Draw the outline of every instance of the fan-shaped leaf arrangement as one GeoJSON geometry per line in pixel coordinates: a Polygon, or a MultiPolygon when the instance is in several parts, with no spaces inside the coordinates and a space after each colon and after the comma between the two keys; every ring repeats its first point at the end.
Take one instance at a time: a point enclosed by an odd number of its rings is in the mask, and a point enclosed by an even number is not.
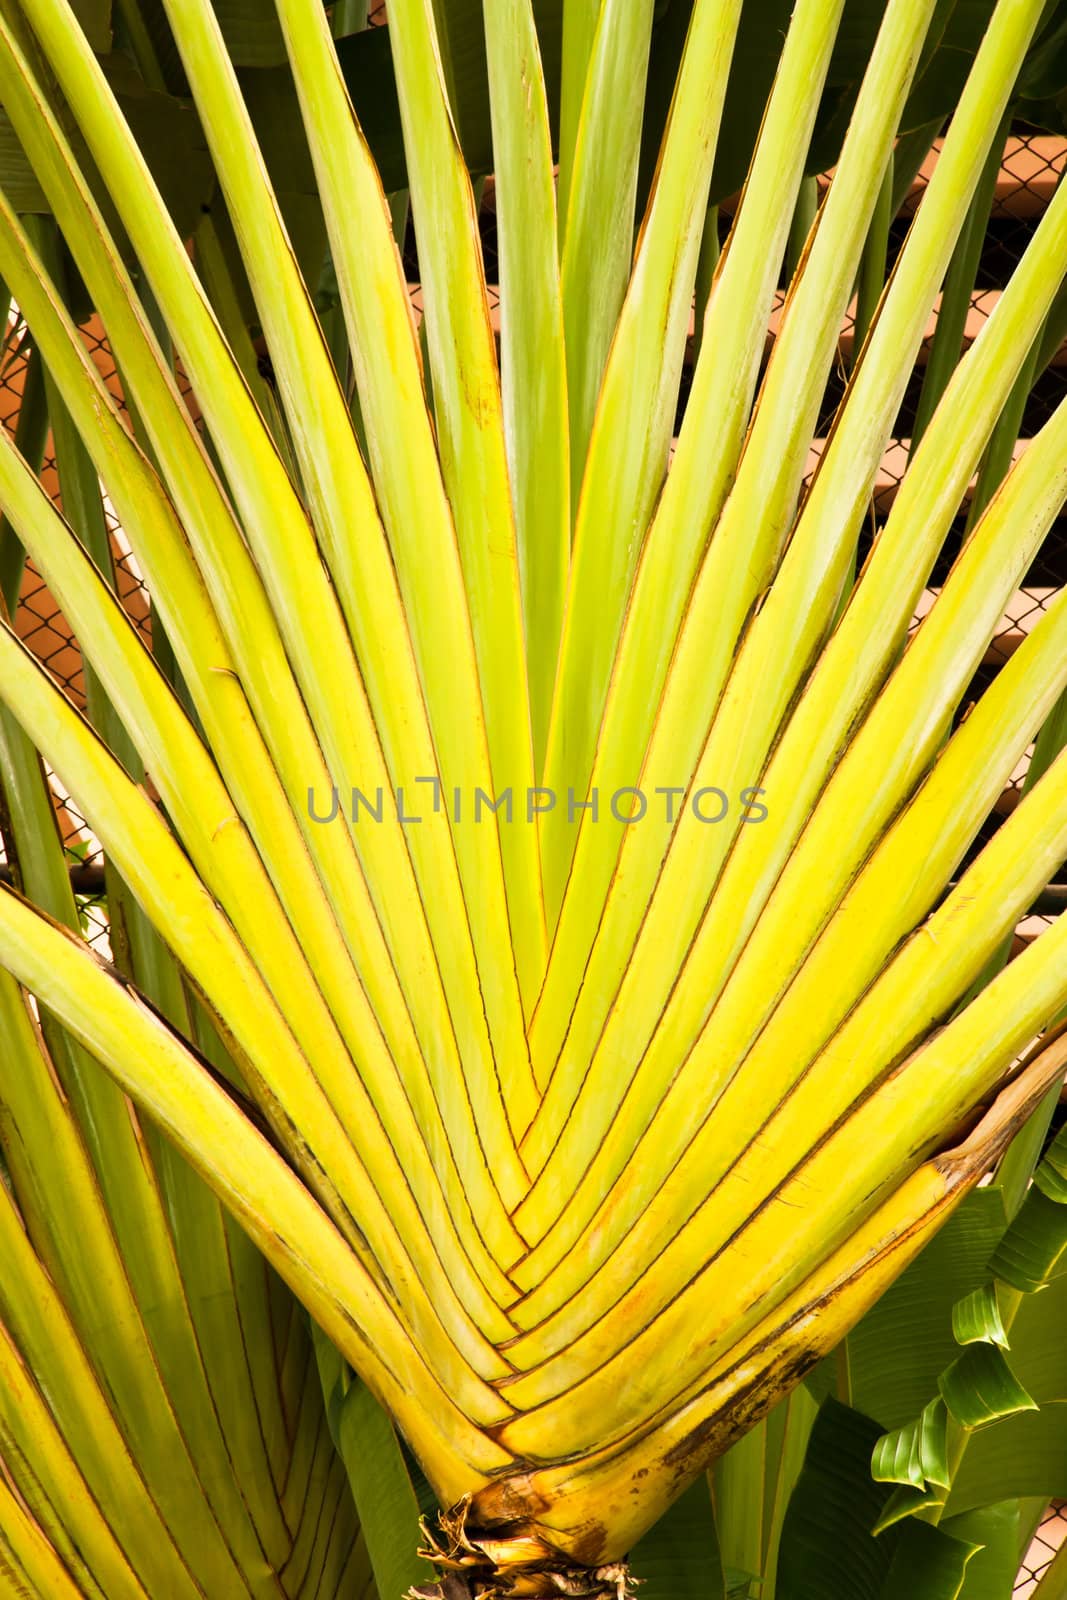
{"type": "MultiPolygon", "coordinates": [[[[1063,920],[975,993],[982,968],[1067,854],[1067,759],[1057,759],[961,875],[958,867],[1000,790],[1067,686],[1067,606],[1055,604],[959,725],[955,715],[1010,596],[1067,496],[1067,409],[1056,412],[983,507],[932,609],[909,639],[918,598],[1067,271],[1067,192],[1060,189],[982,334],[951,375],[858,578],[855,559],[879,464],[929,319],[1043,11],[1041,0],[999,0],[811,481],[810,450],[910,88],[929,48],[933,0],[889,0],[836,167],[798,263],[769,360],[764,337],[842,7],[841,0],[797,0],[742,198],[717,267],[707,201],[740,0],[696,0],[647,210],[633,233],[652,0],[569,4],[558,181],[530,0],[485,0],[501,295],[498,354],[472,187],[456,140],[431,0],[389,0],[421,289],[419,328],[377,172],[347,98],[326,13],[317,0],[278,0],[278,13],[329,239],[339,307],[324,338],[210,0],[166,0],[166,12],[228,213],[228,242],[206,228],[188,253],[97,57],[64,0],[17,0],[0,19],[2,100],[108,337],[134,425],[117,408],[69,316],[55,231],[0,207],[0,268],[47,371],[66,522],[12,442],[0,440],[0,503],[75,631],[90,672],[90,725],[7,628],[0,635],[9,805],[23,891],[0,894],[6,1051],[1,1519],[14,1563],[63,1563],[63,1595],[279,1594],[278,1529],[250,1528],[206,1419],[228,1380],[161,1342],[156,1309],[178,1293],[158,1180],[169,1134],[397,1421],[449,1513],[438,1538],[442,1594],[625,1593],[625,1551],[704,1465],[838,1340],[994,1159],[1064,1064],[1059,1045],[1032,1046],[1067,999],[1063,920]],[[70,928],[52,852],[35,853],[42,793],[34,746],[72,796],[106,851],[119,979],[70,928]],[[154,656],[125,617],[112,586],[97,483],[104,487],[153,598],[154,656]],[[700,348],[678,437],[671,439],[697,283],[700,348]],[[265,382],[237,306],[249,291],[274,378],[265,382]]],[[[130,41],[150,52],[149,8],[123,7],[130,41]]],[[[197,1185],[205,1230],[222,1216],[197,1185]]]]}

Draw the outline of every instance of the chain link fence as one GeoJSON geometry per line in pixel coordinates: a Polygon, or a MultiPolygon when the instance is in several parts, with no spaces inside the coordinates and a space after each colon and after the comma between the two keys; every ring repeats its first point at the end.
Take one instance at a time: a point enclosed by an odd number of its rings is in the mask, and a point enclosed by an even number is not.
{"type": "Polygon", "coordinates": [[[1040,1578],[1046,1573],[1061,1548],[1067,1541],[1067,1505],[1052,1506],[1042,1522],[1029,1547],[1021,1567],[1014,1589],[1013,1600],[1026,1600],[1034,1591],[1040,1578]]]}

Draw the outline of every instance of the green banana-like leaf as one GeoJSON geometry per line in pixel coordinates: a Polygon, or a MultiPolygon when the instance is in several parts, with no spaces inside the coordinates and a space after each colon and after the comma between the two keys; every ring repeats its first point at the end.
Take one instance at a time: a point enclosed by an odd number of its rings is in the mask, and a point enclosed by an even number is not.
{"type": "Polygon", "coordinates": [[[1000,1311],[995,1284],[987,1283],[953,1306],[953,1335],[959,1344],[964,1345],[980,1341],[1008,1348],[1009,1340],[1000,1311]]]}
{"type": "Polygon", "coordinates": [[[749,1573],[753,1593],[774,1594],[776,1581],[779,1544],[784,1517],[804,1459],[817,1408],[804,1388],[795,1391],[714,1463],[711,1474],[716,1530],[725,1570],[749,1573]]]}
{"type": "Polygon", "coordinates": [[[1067,1190],[1061,1169],[1065,1144],[1062,1135],[1035,1173],[1034,1187],[1027,1195],[1017,1216],[999,1244],[990,1269],[1006,1283],[1023,1292],[1036,1292],[1062,1269],[1067,1248],[1067,1190]]]}
{"type": "Polygon", "coordinates": [[[635,1547],[630,1560],[633,1572],[642,1585],[641,1593],[650,1600],[727,1600],[728,1594],[707,1479],[702,1477],[694,1482],[635,1547]]]}
{"type": "Polygon", "coordinates": [[[419,1505],[392,1422],[374,1397],[317,1327],[311,1329],[331,1434],[345,1468],[379,1595],[404,1594],[421,1578],[423,1569],[417,1555],[419,1505]]]}
{"type": "Polygon", "coordinates": [[[931,1600],[957,1600],[963,1591],[969,1563],[982,1547],[980,1543],[970,1541],[924,1522],[912,1520],[902,1527],[882,1589],[884,1600],[894,1597],[905,1600],[907,1596],[927,1597],[931,1600]]]}
{"type": "MultiPolygon", "coordinates": [[[[937,1377],[940,1400],[931,1401],[918,1420],[882,1437],[873,1455],[873,1472],[880,1481],[907,1486],[924,1505],[928,1489],[937,1502],[958,1506],[955,1484],[972,1448],[971,1431],[990,1427],[995,1436],[1005,1424],[1025,1437],[1030,1431],[1022,1416],[1062,1403],[1067,1394],[1059,1339],[1055,1329],[1059,1295],[1045,1293],[1067,1247],[1067,1190],[1062,1175],[1067,1136],[1058,1136],[1035,1172],[1033,1186],[997,1243],[986,1270],[993,1276],[952,1307],[953,1336],[964,1349],[937,1377]],[[1022,1317],[1027,1330],[1022,1365],[1013,1350],[1015,1324],[1022,1317]],[[1040,1398],[1035,1398],[1026,1385],[1030,1368],[1041,1379],[1040,1398]],[[948,1432],[948,1417],[955,1426],[948,1432]]],[[[899,1496],[894,1510],[908,1506],[899,1496]]]]}
{"type": "Polygon", "coordinates": [[[1005,1501],[976,1511],[947,1519],[942,1525],[943,1531],[964,1542],[980,1546],[967,1562],[963,1587],[959,1592],[960,1600],[995,1600],[1012,1592],[1019,1569],[1020,1554],[1025,1535],[1022,1508],[1018,1501],[1005,1501]]]}
{"type": "Polygon", "coordinates": [[[905,1600],[908,1595],[930,1596],[930,1600],[956,1600],[962,1589],[968,1564],[981,1543],[920,1522],[899,1523],[876,1537],[872,1529],[885,1510],[890,1492],[860,1468],[878,1431],[874,1421],[832,1399],[825,1400],[814,1425],[804,1465],[784,1519],[776,1591],[779,1600],[816,1600],[822,1596],[877,1596],[881,1600],[905,1600]]]}
{"type": "Polygon", "coordinates": [[[1024,1297],[1020,1302],[1011,1325],[1011,1362],[1018,1377],[1039,1404],[1067,1398],[1067,1358],[1057,1337],[1057,1331],[1067,1304],[1067,1277],[1060,1273],[1038,1293],[1024,1297]]]}
{"type": "Polygon", "coordinates": [[[1050,1401],[1035,1411],[1023,1412],[974,1437],[967,1447],[946,1508],[949,1513],[961,1514],[1008,1497],[1019,1498],[1033,1496],[1062,1500],[1067,1492],[1067,1467],[1063,1446],[1064,1429],[1067,1424],[1067,1401],[1050,1401]]]}
{"type": "Polygon", "coordinates": [[[930,1402],[915,1421],[883,1437],[876,1448],[872,1461],[872,1473],[877,1481],[904,1484],[923,1491],[928,1483],[931,1487],[948,1489],[951,1482],[948,1445],[948,1411],[946,1397],[940,1396],[930,1402]]]}
{"type": "Polygon", "coordinates": [[[1036,1409],[1036,1403],[1016,1379],[1003,1352],[994,1346],[983,1342],[969,1346],[945,1372],[939,1382],[942,1395],[953,1417],[965,1428],[979,1427],[1026,1409],[1036,1409]]]}

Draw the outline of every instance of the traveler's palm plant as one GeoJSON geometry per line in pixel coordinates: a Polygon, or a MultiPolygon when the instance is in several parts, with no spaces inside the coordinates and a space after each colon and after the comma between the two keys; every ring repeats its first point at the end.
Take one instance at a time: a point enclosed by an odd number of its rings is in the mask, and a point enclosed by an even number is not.
{"type": "MultiPolygon", "coordinates": [[[[740,0],[695,0],[646,207],[633,243],[652,0],[566,1],[558,173],[530,0],[485,0],[500,289],[499,360],[473,193],[449,107],[458,68],[429,0],[390,0],[388,19],[422,289],[417,326],[387,197],[346,93],[328,13],[317,0],[277,0],[281,31],[310,154],[337,288],[329,306],[299,263],[211,0],[117,8],[146,96],[185,74],[223,198],[188,250],[115,95],[133,69],[93,55],[99,8],[10,0],[0,6],[0,96],[56,225],[0,203],[0,270],[41,362],[63,496],[60,517],[27,454],[0,438],[8,609],[17,595],[16,537],[55,594],[86,659],[87,721],[7,627],[0,634],[6,836],[21,891],[0,893],[4,1185],[0,1190],[0,1593],[134,1598],[361,1594],[371,1581],[330,1433],[366,1503],[411,1492],[381,1400],[448,1514],[437,1534],[441,1594],[625,1593],[625,1552],[699,1473],[833,1347],[935,1232],[1064,1073],[1067,1045],[1049,1026],[1067,1001],[1063,921],[981,986],[1007,933],[1067,855],[1067,764],[1055,726],[1027,797],[962,874],[953,878],[992,802],[1067,688],[1067,605],[1053,606],[959,727],[954,716],[1011,594],[1067,496],[1067,408],[1059,409],[995,489],[1006,418],[1063,314],[1067,191],[1058,192],[980,339],[931,394],[906,477],[858,577],[855,560],[879,464],[945,271],[980,210],[1019,70],[1048,9],[1038,0],[997,4],[887,289],[877,303],[901,117],[950,7],[888,0],[826,196],[801,251],[808,152],[842,12],[841,0],[798,0],[722,258],[708,201],[740,0]],[[76,803],[106,852],[113,969],[81,937],[38,753],[76,803]],[[151,653],[116,600],[101,485],[152,594],[151,653]],[[864,341],[810,488],[809,454],[856,279],[864,341]],[[988,463],[967,544],[915,637],[908,624],[981,458],[988,463]],[[82,342],[69,304],[86,294],[102,320],[130,414],[121,414],[82,342]],[[765,330],[791,232],[792,287],[764,370],[765,330]],[[672,437],[695,291],[699,350],[681,429],[672,437]],[[286,1283],[321,1329],[312,1347],[286,1283]]],[[[381,1600],[418,1577],[386,1553],[375,1566],[381,1600]]]]}

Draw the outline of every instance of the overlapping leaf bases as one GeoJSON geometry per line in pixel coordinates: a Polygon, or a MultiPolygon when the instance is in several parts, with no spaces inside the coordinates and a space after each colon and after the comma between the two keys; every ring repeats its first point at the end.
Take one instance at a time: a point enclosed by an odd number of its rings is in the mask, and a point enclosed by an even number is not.
{"type": "MultiPolygon", "coordinates": [[[[907,642],[916,603],[1020,377],[1054,333],[1067,257],[1067,191],[1059,191],[978,341],[943,377],[891,511],[858,575],[856,552],[882,453],[939,290],[981,208],[1018,75],[1054,25],[1039,0],[1000,0],[973,50],[934,174],[878,306],[863,267],[884,242],[895,143],[953,8],[926,0],[890,0],[848,95],[834,176],[796,261],[779,335],[765,364],[766,324],[799,203],[841,18],[840,0],[798,0],[722,256],[709,207],[740,0],[695,0],[643,215],[637,216],[653,0],[567,4],[557,140],[529,0],[484,8],[500,264],[498,350],[473,193],[448,100],[460,72],[427,0],[390,0],[388,26],[421,281],[418,328],[387,201],[318,0],[278,0],[278,22],[331,257],[325,323],[287,231],[298,211],[276,192],[210,0],[167,0],[165,14],[222,197],[190,254],[89,41],[63,0],[0,6],[0,94],[54,220],[29,228],[0,203],[0,270],[46,368],[66,519],[11,441],[0,439],[0,504],[75,632],[91,674],[88,722],[5,627],[0,636],[10,830],[24,894],[0,894],[12,1089],[5,1089],[4,1466],[11,1589],[116,1595],[339,1593],[362,1550],[316,1528],[315,1589],[285,1586],[305,1525],[285,1507],[286,1449],[231,1443],[263,1359],[258,1415],[273,1405],[263,1321],[233,1376],[213,1370],[198,1305],[249,1327],[244,1243],[215,1290],[188,1230],[234,1239],[216,1204],[233,1213],[359,1380],[319,1352],[334,1443],[349,1456],[362,1387],[385,1405],[444,1507],[442,1594],[626,1593],[625,1552],[698,1473],[840,1339],[989,1167],[1065,1067],[1062,1037],[1034,1044],[1067,1000],[1062,921],[980,987],[1013,924],[1067,856],[1067,759],[1054,758],[989,844],[957,872],[994,800],[1067,688],[1067,605],[1053,605],[962,723],[955,716],[1004,607],[1067,495],[1067,410],[1058,410],[990,496],[925,622],[907,642]],[[74,932],[53,850],[39,752],[103,843],[119,977],[74,932]],[[867,283],[868,334],[812,481],[809,453],[856,277],[867,283]],[[127,621],[110,584],[101,484],[152,593],[154,655],[127,621]],[[72,320],[60,234],[121,371],[131,428],[99,378],[72,320]],[[683,422],[673,435],[695,288],[700,345],[683,422]],[[145,1236],[173,1306],[139,1258],[145,1236]]],[[[125,6],[129,50],[150,70],[160,22],[125,6]]],[[[942,1415],[936,1401],[916,1450],[925,1484],[942,1415]]],[[[985,1334],[960,1360],[999,1361],[985,1334]]],[[[967,1322],[996,1332],[992,1301],[967,1322]]]]}

